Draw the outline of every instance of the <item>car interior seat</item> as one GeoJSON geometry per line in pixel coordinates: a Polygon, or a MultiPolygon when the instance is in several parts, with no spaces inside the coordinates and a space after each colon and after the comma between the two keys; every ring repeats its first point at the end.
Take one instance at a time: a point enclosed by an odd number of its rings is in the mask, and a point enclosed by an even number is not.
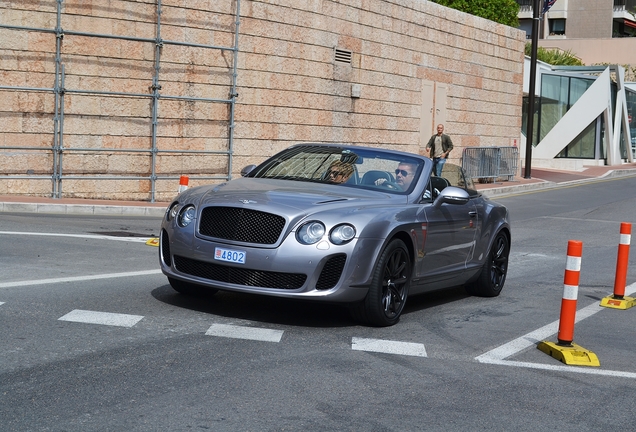
{"type": "Polygon", "coordinates": [[[436,198],[439,194],[445,187],[450,186],[450,183],[446,178],[442,177],[432,177],[430,178],[432,193],[433,191],[433,198],[436,198]]]}
{"type": "Polygon", "coordinates": [[[384,179],[388,182],[395,182],[395,180],[392,175],[392,174],[386,171],[376,170],[372,170],[365,173],[362,178],[361,184],[366,185],[375,185],[375,182],[379,179],[384,179]]]}

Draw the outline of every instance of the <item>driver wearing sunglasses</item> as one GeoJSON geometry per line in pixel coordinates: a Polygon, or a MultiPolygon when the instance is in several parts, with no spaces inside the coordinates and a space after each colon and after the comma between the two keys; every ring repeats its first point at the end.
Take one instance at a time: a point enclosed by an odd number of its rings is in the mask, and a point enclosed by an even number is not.
{"type": "MultiPolygon", "coordinates": [[[[403,190],[407,190],[414,178],[417,168],[416,164],[401,162],[395,171],[396,181],[395,183],[400,186],[403,190]]],[[[375,184],[380,185],[386,182],[387,180],[383,178],[376,180],[375,184]]]]}

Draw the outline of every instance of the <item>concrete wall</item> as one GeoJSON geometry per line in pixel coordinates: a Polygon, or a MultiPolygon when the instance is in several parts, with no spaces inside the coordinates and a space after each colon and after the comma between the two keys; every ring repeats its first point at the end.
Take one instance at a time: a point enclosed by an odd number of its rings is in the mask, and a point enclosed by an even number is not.
{"type": "Polygon", "coordinates": [[[613,0],[577,0],[568,2],[568,13],[566,23],[566,36],[569,38],[587,38],[591,39],[600,38],[612,38],[612,32],[613,6],[613,0]]]}
{"type": "Polygon", "coordinates": [[[636,38],[611,38],[607,39],[560,39],[562,40],[550,39],[540,40],[538,45],[547,49],[560,49],[564,51],[569,51],[578,58],[586,65],[590,66],[596,64],[607,64],[630,65],[636,68],[636,38]]]}
{"type": "MultiPolygon", "coordinates": [[[[457,148],[450,156],[458,164],[463,147],[510,145],[520,136],[524,32],[421,0],[284,0],[256,1],[240,0],[241,13],[232,176],[248,163],[255,163],[292,144],[303,141],[356,143],[421,153],[436,124],[443,121],[457,148]],[[334,48],[352,51],[352,64],[334,62],[334,48]],[[360,89],[360,98],[352,97],[353,84],[360,89]]],[[[116,148],[150,150],[151,102],[149,98],[88,95],[69,92],[64,95],[64,147],[77,149],[64,154],[62,175],[149,176],[153,167],[149,153],[113,152],[116,148]],[[99,153],[78,149],[103,149],[99,153]]],[[[0,194],[51,195],[51,180],[1,179],[2,175],[51,174],[55,95],[50,92],[0,90],[0,194]],[[27,146],[38,151],[11,148],[27,146]]],[[[64,35],[61,54],[68,89],[149,93],[154,71],[155,48],[153,43],[64,35]]],[[[199,150],[222,151],[228,147],[228,105],[160,99],[157,147],[164,150],[199,150]]],[[[162,94],[217,98],[228,98],[231,79],[231,52],[163,45],[159,78],[162,94]]],[[[135,36],[152,39],[156,31],[156,5],[143,1],[67,0],[63,2],[62,28],[68,31],[135,36]]],[[[55,34],[0,29],[0,86],[54,87],[55,34]]],[[[235,1],[163,0],[161,38],[231,47],[235,1]]],[[[88,180],[63,178],[63,196],[149,200],[149,180],[88,180]]],[[[197,184],[196,175],[226,175],[230,162],[226,156],[158,153],[155,165],[157,176],[192,175],[190,185],[197,184]]],[[[55,28],[55,1],[33,0],[26,2],[0,1],[0,24],[55,28]]],[[[179,186],[177,181],[157,181],[156,200],[170,200],[179,186]]]]}

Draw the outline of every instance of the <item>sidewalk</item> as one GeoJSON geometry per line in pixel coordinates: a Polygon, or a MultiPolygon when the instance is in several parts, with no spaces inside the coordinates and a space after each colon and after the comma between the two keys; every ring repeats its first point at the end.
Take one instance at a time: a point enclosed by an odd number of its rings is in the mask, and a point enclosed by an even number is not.
{"type": "MultiPolygon", "coordinates": [[[[46,213],[69,214],[101,215],[141,216],[162,217],[169,203],[165,202],[128,201],[96,200],[68,198],[56,199],[44,197],[39,197],[8,195],[0,195],[0,212],[29,213],[46,213]]],[[[587,168],[582,171],[565,171],[531,168],[531,178],[515,177],[513,181],[504,181],[492,183],[476,183],[476,188],[491,198],[530,191],[560,187],[586,182],[618,177],[631,176],[636,176],[636,163],[617,166],[596,166],[587,168]]]]}

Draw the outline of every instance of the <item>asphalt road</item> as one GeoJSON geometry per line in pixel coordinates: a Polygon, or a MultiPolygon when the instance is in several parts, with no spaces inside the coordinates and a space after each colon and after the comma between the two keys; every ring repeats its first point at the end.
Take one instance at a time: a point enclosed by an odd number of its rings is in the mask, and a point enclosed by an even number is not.
{"type": "MultiPolygon", "coordinates": [[[[511,211],[513,226],[512,252],[507,283],[501,295],[493,299],[470,297],[460,288],[410,298],[400,323],[387,329],[358,326],[341,307],[225,293],[207,298],[188,298],[174,293],[158,270],[157,248],[145,245],[145,240],[158,234],[159,220],[149,218],[89,217],[0,213],[0,431],[178,431],[203,430],[226,431],[341,430],[345,431],[444,430],[537,431],[620,431],[636,429],[632,408],[636,386],[636,308],[623,311],[598,307],[600,300],[613,292],[620,222],[636,222],[636,178],[626,178],[501,198],[511,211]],[[568,239],[584,242],[574,342],[598,356],[601,367],[565,365],[535,348],[538,341],[556,341],[568,239]]],[[[627,292],[636,291],[636,254],[631,252],[627,292]]]]}

